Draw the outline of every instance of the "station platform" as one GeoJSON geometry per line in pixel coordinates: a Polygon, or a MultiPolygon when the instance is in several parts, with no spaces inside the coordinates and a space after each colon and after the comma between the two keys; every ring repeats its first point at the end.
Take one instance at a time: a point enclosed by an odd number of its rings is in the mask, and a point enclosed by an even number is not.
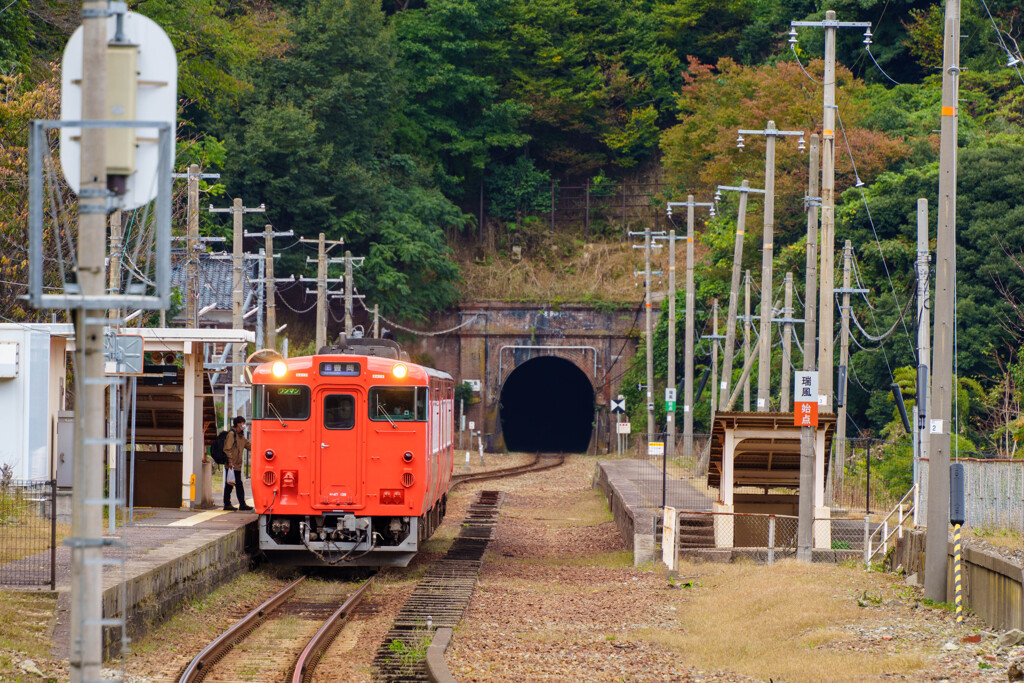
{"type": "Polygon", "coordinates": [[[592,485],[606,496],[617,527],[623,539],[634,551],[634,563],[638,565],[658,559],[656,553],[658,526],[662,513],[662,500],[664,496],[664,504],[679,509],[711,511],[712,499],[688,482],[668,477],[663,482],[662,470],[647,461],[635,459],[598,460],[592,485]]]}
{"type": "MultiPolygon", "coordinates": [[[[255,548],[257,515],[251,511],[225,511],[220,509],[196,511],[175,509],[135,508],[134,522],[125,526],[117,526],[113,535],[106,535],[116,544],[103,548],[104,559],[115,562],[104,566],[103,583],[103,618],[117,618],[127,613],[128,637],[136,638],[167,616],[183,601],[205,593],[247,571],[250,565],[250,549],[255,548]]],[[[57,619],[53,639],[55,657],[67,658],[70,638],[71,551],[61,544],[57,552],[56,587],[58,595],[57,619]]],[[[120,650],[120,627],[107,627],[104,633],[104,657],[116,656],[120,650]]]]}

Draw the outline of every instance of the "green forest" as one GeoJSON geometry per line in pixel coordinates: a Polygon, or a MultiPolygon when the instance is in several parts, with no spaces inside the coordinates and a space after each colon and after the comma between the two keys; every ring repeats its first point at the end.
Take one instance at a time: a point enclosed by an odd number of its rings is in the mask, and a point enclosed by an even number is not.
{"type": "MultiPolygon", "coordinates": [[[[366,262],[356,275],[358,288],[390,318],[420,323],[459,301],[462,276],[453,249],[477,236],[481,196],[487,221],[500,231],[536,229],[557,187],[658,180],[652,207],[693,194],[708,202],[717,185],[763,184],[764,138],[736,147],[737,128],[763,128],[770,119],[781,129],[822,132],[823,30],[804,27],[790,43],[790,20],[821,20],[830,8],[844,21],[872,22],[869,43],[861,29],[839,30],[836,253],[848,238],[854,245],[856,283],[870,294],[856,297],[852,309],[866,331],[852,347],[849,391],[851,435],[905,438],[888,386],[898,381],[910,407],[914,402],[916,199],[928,198],[934,236],[937,194],[943,3],[899,0],[729,0],[129,0],[128,7],[157,21],[171,37],[179,57],[177,171],[194,162],[222,179],[202,183],[203,204],[239,197],[266,205],[269,223],[302,237],[340,239],[366,262]],[[884,345],[867,340],[897,326],[884,345]]],[[[1009,0],[963,4],[959,128],[957,412],[961,450],[1013,456],[1024,424],[1020,417],[1024,364],[1018,352],[1024,329],[1024,161],[1024,80],[1017,64],[1024,8],[1009,0]]],[[[27,121],[59,117],[60,59],[67,38],[80,22],[80,3],[67,0],[15,0],[0,3],[0,308],[4,320],[28,320],[36,314],[18,299],[26,279],[27,121]]],[[[794,140],[778,143],[775,212],[775,283],[792,270],[802,297],[806,218],[807,157],[794,140]]],[[[723,196],[716,216],[698,219],[697,330],[709,334],[710,300],[727,301],[738,198],[723,196]]],[[[743,265],[759,273],[761,200],[750,199],[743,265]]],[[[621,379],[639,420],[644,352],[621,379]]],[[[658,322],[655,366],[662,383],[667,374],[666,317],[658,322]]],[[[278,269],[307,274],[304,254],[283,254],[278,269]]],[[[576,239],[622,241],[622,232],[590,230],[576,239]]],[[[203,213],[203,232],[223,234],[224,224],[203,213]]],[[[611,303],[635,311],[632,289],[611,303]]],[[[697,353],[698,375],[708,363],[707,341],[697,353]]],[[[707,392],[695,416],[707,424],[707,392]]]]}

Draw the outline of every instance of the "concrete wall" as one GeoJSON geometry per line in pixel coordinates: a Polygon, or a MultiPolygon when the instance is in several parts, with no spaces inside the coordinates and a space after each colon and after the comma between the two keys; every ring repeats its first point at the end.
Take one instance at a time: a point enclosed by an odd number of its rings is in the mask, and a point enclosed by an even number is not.
{"type": "MultiPolygon", "coordinates": [[[[990,626],[1000,629],[1024,629],[1024,577],[1021,566],[999,556],[975,549],[965,548],[962,553],[963,605],[977,614],[990,626]]],[[[909,574],[918,573],[918,583],[924,583],[925,532],[915,531],[904,535],[903,539],[897,540],[892,556],[886,560],[887,568],[892,569],[901,566],[909,574]]],[[[949,543],[947,549],[948,556],[947,573],[947,601],[954,602],[953,565],[953,544],[949,543]]]]}
{"type": "Polygon", "coordinates": [[[453,375],[457,382],[480,379],[482,387],[476,402],[467,407],[467,419],[474,421],[483,432],[488,449],[503,450],[498,406],[503,382],[517,366],[534,357],[552,355],[571,361],[589,378],[594,388],[597,410],[591,452],[605,452],[614,445],[614,435],[609,433],[609,400],[618,393],[618,380],[608,380],[621,374],[635,355],[639,337],[634,329],[636,310],[630,306],[608,310],[580,304],[527,304],[485,301],[468,303],[443,314],[434,324],[437,329],[447,329],[468,323],[448,334],[422,338],[417,345],[408,349],[415,356],[432,361],[434,366],[453,375]],[[591,346],[595,351],[574,349],[502,351],[502,346],[591,346]]]}
{"type": "Polygon", "coordinates": [[[606,498],[620,535],[634,552],[634,564],[639,565],[656,559],[655,549],[656,539],[656,514],[640,505],[640,494],[635,485],[628,478],[618,475],[615,461],[606,461],[602,460],[597,462],[592,483],[592,487],[602,492],[606,498]]]}

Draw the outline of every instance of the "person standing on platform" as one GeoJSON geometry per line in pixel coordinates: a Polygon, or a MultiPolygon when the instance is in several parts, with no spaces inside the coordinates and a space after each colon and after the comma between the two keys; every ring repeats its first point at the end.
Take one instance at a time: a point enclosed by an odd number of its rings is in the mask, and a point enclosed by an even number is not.
{"type": "Polygon", "coordinates": [[[224,450],[229,460],[228,468],[234,472],[234,487],[239,504],[237,509],[231,505],[231,497],[232,483],[228,472],[225,473],[224,502],[224,510],[228,511],[241,510],[245,511],[253,509],[246,502],[242,471],[243,467],[243,451],[251,449],[251,444],[244,434],[245,418],[241,416],[236,416],[233,421],[232,427],[229,431],[224,441],[224,450]]]}

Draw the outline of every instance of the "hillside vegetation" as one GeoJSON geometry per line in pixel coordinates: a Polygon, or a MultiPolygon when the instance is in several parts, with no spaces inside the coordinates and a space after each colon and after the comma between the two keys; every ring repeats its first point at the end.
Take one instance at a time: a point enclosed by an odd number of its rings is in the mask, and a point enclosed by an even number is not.
{"type": "MultiPolygon", "coordinates": [[[[203,183],[200,205],[241,197],[249,205],[266,203],[269,223],[303,237],[341,238],[366,263],[355,273],[358,289],[389,318],[420,323],[463,298],[637,305],[642,257],[624,238],[611,202],[580,218],[567,208],[572,187],[605,199],[643,184],[652,216],[690,193],[707,202],[718,184],[763,186],[764,139],[752,135],[737,149],[737,128],[763,128],[770,119],[781,129],[821,132],[823,33],[803,28],[791,50],[786,36],[791,19],[820,19],[833,8],[841,20],[872,22],[870,53],[860,32],[843,28],[838,41],[837,244],[853,241],[857,281],[870,295],[854,298],[853,311],[869,336],[897,327],[882,347],[857,330],[851,359],[850,414],[852,433],[904,439],[887,387],[896,380],[913,401],[913,294],[917,197],[936,205],[943,4],[924,0],[739,0],[727,4],[684,0],[130,0],[129,7],[161,23],[178,49],[180,109],[176,169],[195,163],[222,176],[218,183],[203,183]],[[553,203],[559,203],[554,232],[547,227],[553,203]]],[[[1017,56],[1024,9],[1009,0],[963,7],[958,220],[958,425],[964,449],[1014,454],[1024,371],[1018,352],[1024,327],[1019,301],[1024,294],[1024,200],[1018,188],[1024,175],[1024,77],[1006,64],[1017,56]]],[[[36,316],[16,297],[25,292],[27,120],[59,116],[59,60],[65,41],[79,22],[79,3],[62,0],[13,0],[0,14],[0,316],[18,321],[36,316]]],[[[792,137],[778,141],[774,297],[786,271],[793,271],[802,295],[807,158],[792,137]]],[[[712,298],[727,302],[737,198],[726,193],[714,218],[698,213],[697,328],[705,331],[712,298]]],[[[759,274],[762,207],[755,197],[749,206],[743,266],[759,274]]],[[[277,273],[310,273],[308,248],[285,244],[277,273]]],[[[225,235],[226,222],[202,212],[202,232],[225,235]]],[[[176,183],[175,226],[183,227],[184,183],[176,183]]],[[[655,341],[663,378],[666,321],[662,319],[655,341]]],[[[636,208],[626,228],[641,231],[648,219],[636,208]]],[[[60,185],[55,190],[72,209],[75,199],[60,185]]],[[[698,367],[707,363],[707,343],[698,349],[698,367]]]]}

